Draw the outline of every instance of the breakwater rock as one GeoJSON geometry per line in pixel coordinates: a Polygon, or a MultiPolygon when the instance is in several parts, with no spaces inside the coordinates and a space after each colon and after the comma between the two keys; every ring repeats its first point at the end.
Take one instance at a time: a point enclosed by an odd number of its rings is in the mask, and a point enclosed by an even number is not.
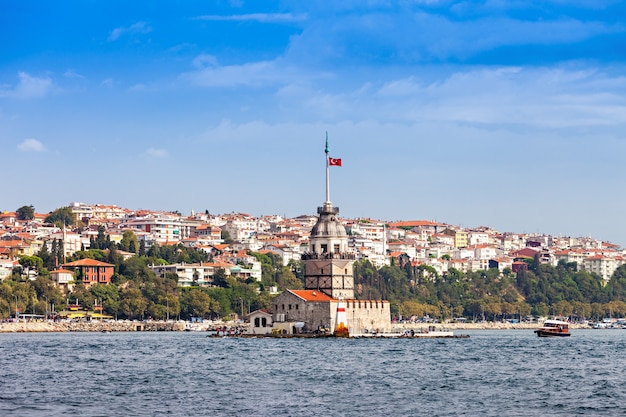
{"type": "Polygon", "coordinates": [[[167,322],[157,321],[93,321],[81,321],[77,322],[67,321],[61,321],[55,322],[51,321],[9,322],[0,323],[0,333],[33,332],[124,332],[147,331],[185,331],[185,322],[179,321],[171,321],[167,322]]]}
{"type": "MultiPolygon", "coordinates": [[[[539,328],[542,324],[542,322],[538,323],[536,322],[532,323],[526,322],[521,323],[499,322],[458,323],[440,323],[392,323],[392,329],[397,332],[399,331],[412,330],[416,331],[426,329],[432,327],[436,330],[530,330],[539,328]]],[[[589,328],[589,324],[579,323],[570,323],[570,329],[580,329],[589,328]]]]}

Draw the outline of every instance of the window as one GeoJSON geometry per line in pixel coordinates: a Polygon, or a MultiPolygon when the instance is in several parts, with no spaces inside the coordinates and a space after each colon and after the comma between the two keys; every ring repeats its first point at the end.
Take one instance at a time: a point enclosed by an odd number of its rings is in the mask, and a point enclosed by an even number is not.
{"type": "Polygon", "coordinates": [[[300,309],[299,308],[299,304],[296,304],[295,307],[296,310],[300,309]]]}
{"type": "Polygon", "coordinates": [[[290,303],[288,306],[289,311],[290,310],[292,309],[292,305],[290,303]]]}
{"type": "Polygon", "coordinates": [[[327,244],[321,244],[321,251],[322,253],[326,253],[328,249],[327,248],[327,244]]]}
{"type": "Polygon", "coordinates": [[[340,245],[338,244],[334,244],[334,253],[339,253],[340,251],[340,245]]]}

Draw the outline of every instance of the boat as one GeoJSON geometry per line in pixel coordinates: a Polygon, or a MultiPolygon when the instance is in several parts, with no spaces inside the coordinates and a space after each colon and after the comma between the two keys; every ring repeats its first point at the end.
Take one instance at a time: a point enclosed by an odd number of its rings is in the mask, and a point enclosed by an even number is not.
{"type": "Polygon", "coordinates": [[[569,323],[565,321],[559,320],[546,320],[542,326],[534,331],[539,337],[565,337],[570,336],[569,329],[569,323]]]}

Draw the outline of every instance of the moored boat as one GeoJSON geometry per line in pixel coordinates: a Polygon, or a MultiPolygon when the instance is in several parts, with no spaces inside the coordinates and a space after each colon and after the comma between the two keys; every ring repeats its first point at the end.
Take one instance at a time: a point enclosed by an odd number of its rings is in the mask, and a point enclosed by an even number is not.
{"type": "Polygon", "coordinates": [[[539,337],[565,337],[570,336],[569,329],[569,323],[565,321],[559,320],[546,320],[542,326],[534,331],[539,337]]]}

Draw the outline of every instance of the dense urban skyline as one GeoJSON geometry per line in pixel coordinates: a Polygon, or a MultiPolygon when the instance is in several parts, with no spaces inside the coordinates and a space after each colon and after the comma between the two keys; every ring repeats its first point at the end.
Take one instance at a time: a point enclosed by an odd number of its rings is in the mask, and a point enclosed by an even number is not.
{"type": "Polygon", "coordinates": [[[622,161],[626,112],[623,45],[626,28],[620,18],[626,9],[622,2],[554,1],[533,2],[473,2],[439,1],[343,3],[311,2],[187,2],[155,5],[147,2],[65,2],[60,4],[25,1],[5,3],[0,20],[3,30],[0,76],[0,138],[4,171],[11,180],[4,183],[0,210],[12,210],[29,203],[43,213],[76,201],[117,205],[121,207],[221,213],[239,211],[255,215],[282,214],[290,217],[313,212],[324,201],[324,138],[328,131],[331,157],[342,158],[343,166],[331,169],[331,199],[345,217],[369,217],[387,220],[428,219],[469,227],[485,225],[504,231],[592,237],[625,245],[626,228],[622,213],[626,202],[621,186],[626,178],[622,161]]]}

